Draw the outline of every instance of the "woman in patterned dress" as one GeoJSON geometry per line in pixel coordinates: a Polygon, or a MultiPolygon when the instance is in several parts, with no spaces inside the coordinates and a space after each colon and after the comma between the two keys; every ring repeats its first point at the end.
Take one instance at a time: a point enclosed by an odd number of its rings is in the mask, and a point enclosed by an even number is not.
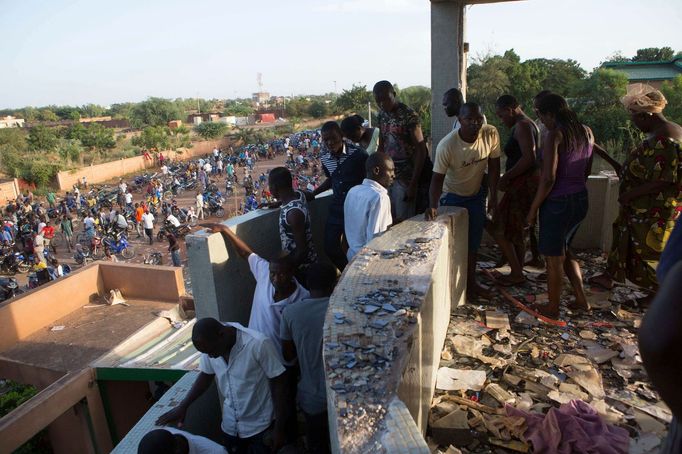
{"type": "Polygon", "coordinates": [[[608,289],[613,288],[613,281],[623,282],[627,279],[641,287],[654,291],[658,289],[656,270],[659,259],[682,208],[682,127],[666,119],[662,113],[667,101],[661,92],[646,84],[634,84],[628,88],[628,93],[621,101],[630,114],[633,124],[646,135],[644,141],[629,154],[622,166],[615,166],[620,178],[619,215],[613,225],[613,240],[605,272],[590,279],[590,283],[608,289]]]}

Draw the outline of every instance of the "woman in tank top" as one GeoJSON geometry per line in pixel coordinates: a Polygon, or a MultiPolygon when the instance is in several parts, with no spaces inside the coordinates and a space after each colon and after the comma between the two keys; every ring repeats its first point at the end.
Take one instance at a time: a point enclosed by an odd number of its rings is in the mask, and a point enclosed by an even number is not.
{"type": "Polygon", "coordinates": [[[538,189],[527,217],[527,226],[534,225],[539,210],[540,231],[539,246],[540,251],[546,258],[549,301],[548,305],[536,309],[544,315],[553,318],[558,318],[564,270],[572,286],[575,294],[575,301],[570,307],[575,310],[588,310],[589,306],[585,296],[579,264],[568,248],[580,224],[587,214],[588,200],[586,181],[591,169],[594,139],[590,128],[581,124],[576,115],[568,106],[565,99],[555,94],[549,94],[538,101],[538,112],[540,119],[549,131],[546,142],[543,146],[543,166],[538,189]]]}

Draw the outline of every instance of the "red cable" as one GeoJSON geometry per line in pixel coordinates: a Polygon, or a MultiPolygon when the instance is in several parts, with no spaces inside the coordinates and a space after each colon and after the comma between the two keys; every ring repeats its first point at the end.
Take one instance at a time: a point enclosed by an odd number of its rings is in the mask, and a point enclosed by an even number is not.
{"type": "Polygon", "coordinates": [[[546,323],[556,326],[563,327],[567,326],[566,322],[560,320],[556,320],[545,316],[534,310],[525,305],[515,298],[503,288],[499,286],[496,280],[490,271],[486,269],[483,269],[484,274],[490,279],[491,279],[496,287],[508,301],[515,305],[519,309],[546,323]]]}

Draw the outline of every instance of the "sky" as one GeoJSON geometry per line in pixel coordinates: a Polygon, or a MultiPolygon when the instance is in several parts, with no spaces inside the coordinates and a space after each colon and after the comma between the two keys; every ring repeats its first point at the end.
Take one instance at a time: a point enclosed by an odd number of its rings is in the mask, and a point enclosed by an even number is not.
{"type": "MultiPolygon", "coordinates": [[[[142,100],[150,96],[220,98],[246,97],[257,90],[256,73],[262,73],[263,89],[275,95],[323,94],[361,84],[371,87],[377,80],[388,79],[402,86],[430,85],[430,4],[428,0],[256,0],[248,1],[222,0],[123,0],[113,1],[93,0],[0,0],[0,28],[3,37],[0,46],[0,108],[16,108],[24,106],[101,104],[142,100]]],[[[682,51],[682,0],[529,0],[471,6],[467,10],[467,37],[471,59],[513,48],[523,60],[540,57],[577,60],[588,72],[617,50],[630,57],[638,48],[669,46],[682,51]]]]}

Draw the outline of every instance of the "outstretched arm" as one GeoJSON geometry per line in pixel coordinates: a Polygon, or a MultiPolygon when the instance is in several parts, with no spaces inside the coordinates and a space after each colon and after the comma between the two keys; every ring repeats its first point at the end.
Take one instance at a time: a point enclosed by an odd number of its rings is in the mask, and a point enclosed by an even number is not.
{"type": "Polygon", "coordinates": [[[253,250],[233,232],[230,228],[225,225],[216,223],[212,223],[208,224],[201,224],[201,226],[207,228],[213,233],[221,233],[227,244],[229,240],[233,244],[238,253],[242,258],[247,259],[252,253],[253,255],[253,250]]]}

